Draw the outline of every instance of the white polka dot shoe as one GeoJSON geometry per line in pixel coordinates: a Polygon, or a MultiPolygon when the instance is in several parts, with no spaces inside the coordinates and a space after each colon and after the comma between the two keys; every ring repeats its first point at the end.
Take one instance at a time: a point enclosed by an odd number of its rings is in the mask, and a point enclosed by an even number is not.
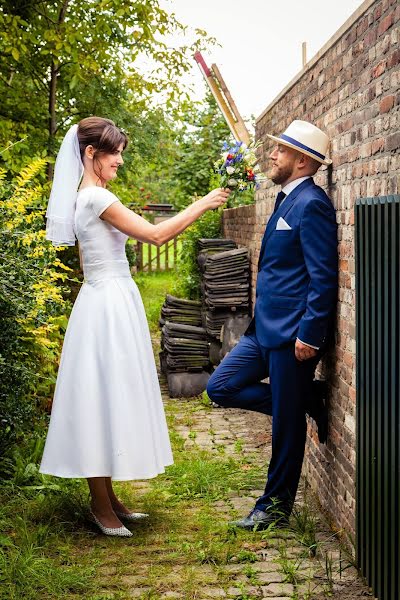
{"type": "Polygon", "coordinates": [[[138,521],[145,519],[149,517],[149,514],[145,513],[138,513],[134,512],[130,513],[124,513],[116,511],[115,512],[115,513],[119,518],[129,522],[138,521]]]}
{"type": "Polygon", "coordinates": [[[117,527],[119,528],[113,528],[105,527],[99,520],[94,513],[90,512],[89,515],[89,520],[98,526],[102,533],[108,536],[121,537],[131,537],[133,536],[132,532],[128,530],[125,526],[117,527]]]}

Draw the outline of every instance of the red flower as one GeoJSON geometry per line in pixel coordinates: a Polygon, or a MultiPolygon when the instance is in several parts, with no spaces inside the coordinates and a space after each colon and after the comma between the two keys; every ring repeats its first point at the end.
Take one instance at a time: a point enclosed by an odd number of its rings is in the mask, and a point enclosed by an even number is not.
{"type": "Polygon", "coordinates": [[[142,192],[146,189],[143,187],[142,187],[140,188],[140,192],[142,192]]]}
{"type": "Polygon", "coordinates": [[[232,154],[228,154],[227,156],[227,160],[232,160],[234,157],[234,155],[232,154]]]}

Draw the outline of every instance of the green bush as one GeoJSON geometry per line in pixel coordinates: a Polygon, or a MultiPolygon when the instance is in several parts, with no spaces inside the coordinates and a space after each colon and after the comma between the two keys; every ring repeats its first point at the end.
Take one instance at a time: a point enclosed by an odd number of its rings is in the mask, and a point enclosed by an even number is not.
{"type": "Polygon", "coordinates": [[[199,238],[217,238],[221,236],[221,213],[217,210],[207,212],[184,232],[180,239],[182,240],[182,244],[177,266],[178,275],[175,293],[191,299],[199,299],[200,295],[200,271],[197,263],[198,245],[199,238]]]}
{"type": "Polygon", "coordinates": [[[42,413],[38,407],[48,401],[53,389],[61,343],[61,332],[65,328],[68,305],[63,297],[61,284],[67,279],[69,269],[59,261],[56,249],[45,240],[43,205],[47,196],[47,185],[41,182],[46,163],[44,159],[38,159],[21,171],[18,177],[10,180],[4,170],[0,171],[0,422],[0,454],[19,436],[23,436],[25,430],[32,429],[33,421],[42,413]]]}

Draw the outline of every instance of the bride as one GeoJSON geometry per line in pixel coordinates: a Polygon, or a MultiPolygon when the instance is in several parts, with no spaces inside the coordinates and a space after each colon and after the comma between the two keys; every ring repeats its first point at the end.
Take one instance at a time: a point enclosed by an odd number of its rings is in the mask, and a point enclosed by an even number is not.
{"type": "Polygon", "coordinates": [[[54,179],[47,212],[47,237],[55,245],[73,245],[78,238],[84,281],[72,311],[65,336],[57,380],[49,428],[40,469],[42,473],[69,478],[87,478],[91,496],[91,518],[103,533],[114,536],[132,536],[122,522],[144,518],[149,515],[131,512],[113,492],[112,480],[129,480],[151,478],[164,471],[173,461],[146,316],[138,289],[132,278],[125,252],[125,243],[129,237],[159,246],[174,238],[206,211],[224,205],[229,194],[227,190],[217,189],[193,203],[177,215],[155,226],[124,206],[105,186],[117,176],[118,169],[123,163],[122,154],[127,144],[127,137],[111,120],[98,117],[89,117],[72,126],[65,136],[56,161],[54,179]]]}

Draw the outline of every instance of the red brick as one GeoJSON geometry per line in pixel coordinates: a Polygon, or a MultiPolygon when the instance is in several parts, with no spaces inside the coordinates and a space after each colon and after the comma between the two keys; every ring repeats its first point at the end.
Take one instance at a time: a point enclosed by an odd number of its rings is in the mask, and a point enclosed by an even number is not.
{"type": "Polygon", "coordinates": [[[378,30],[378,36],[380,36],[392,26],[394,17],[393,13],[388,15],[379,23],[378,30]]]}
{"type": "MultiPolygon", "coordinates": [[[[354,357],[351,353],[347,352],[345,352],[343,357],[344,361],[349,367],[353,367],[354,363],[354,357]]],[[[350,390],[353,388],[349,388],[349,397],[350,395],[350,390]]]]}
{"type": "Polygon", "coordinates": [[[386,65],[386,61],[382,61],[372,69],[372,76],[373,78],[377,78],[382,75],[385,71],[386,65]]]}
{"type": "Polygon", "coordinates": [[[379,106],[379,110],[381,114],[387,113],[388,112],[393,108],[395,101],[395,96],[393,95],[388,95],[381,100],[379,106]]]}
{"type": "Polygon", "coordinates": [[[357,32],[357,37],[359,37],[367,30],[368,26],[368,20],[367,18],[363,18],[359,24],[358,24],[356,32],[357,32]]]}
{"type": "Polygon", "coordinates": [[[374,11],[374,18],[375,20],[379,20],[382,14],[382,6],[381,4],[377,6],[374,11]]]}
{"type": "Polygon", "coordinates": [[[350,30],[350,31],[347,35],[345,40],[346,48],[349,48],[356,40],[357,36],[357,32],[356,28],[354,28],[350,30]]]}
{"type": "Polygon", "coordinates": [[[387,151],[391,151],[396,150],[400,148],[400,132],[396,132],[388,136],[386,140],[385,149],[387,151]]]}
{"type": "Polygon", "coordinates": [[[366,33],[365,37],[364,35],[364,40],[365,48],[370,48],[375,44],[377,37],[377,29],[375,26],[374,28],[370,27],[366,33]]]}
{"type": "Polygon", "coordinates": [[[360,157],[362,158],[366,158],[370,156],[371,155],[372,147],[372,143],[370,142],[369,142],[362,144],[360,147],[360,157]]]}
{"type": "Polygon", "coordinates": [[[385,145],[385,140],[384,138],[380,138],[378,139],[373,141],[372,144],[372,154],[375,154],[383,150],[385,145]]]}
{"type": "Polygon", "coordinates": [[[400,62],[400,50],[398,49],[396,49],[387,60],[387,68],[389,69],[393,67],[398,65],[400,62]]]}

